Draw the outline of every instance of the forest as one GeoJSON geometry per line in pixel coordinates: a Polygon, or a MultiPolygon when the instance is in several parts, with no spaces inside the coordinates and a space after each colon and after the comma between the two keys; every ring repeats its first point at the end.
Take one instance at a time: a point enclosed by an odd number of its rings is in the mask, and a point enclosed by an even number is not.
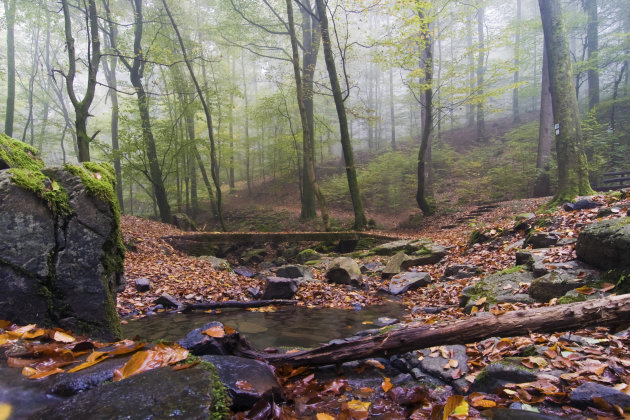
{"type": "Polygon", "coordinates": [[[626,419],[630,413],[630,0],[3,0],[0,15],[0,277],[0,419],[368,419],[626,419]]]}

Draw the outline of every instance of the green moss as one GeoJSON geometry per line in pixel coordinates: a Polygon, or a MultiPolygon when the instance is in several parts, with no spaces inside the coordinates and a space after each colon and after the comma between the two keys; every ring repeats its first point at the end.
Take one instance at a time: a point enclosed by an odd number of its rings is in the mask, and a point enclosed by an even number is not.
{"type": "Polygon", "coordinates": [[[213,410],[209,418],[215,420],[220,420],[229,418],[229,414],[231,402],[225,386],[220,379],[215,365],[194,355],[190,354],[182,363],[187,364],[193,363],[199,361],[198,366],[210,372],[212,384],[212,394],[213,398],[212,405],[213,410]]]}
{"type": "Polygon", "coordinates": [[[557,299],[557,304],[568,304],[572,303],[583,302],[587,300],[587,296],[580,294],[575,293],[577,294],[571,295],[565,295],[557,299]]]}
{"type": "Polygon", "coordinates": [[[4,161],[11,167],[29,169],[33,171],[38,171],[44,167],[44,163],[38,155],[38,151],[36,149],[29,145],[20,141],[13,139],[5,134],[0,134],[0,161],[4,161]]]}
{"type": "Polygon", "coordinates": [[[474,230],[470,235],[468,242],[468,245],[471,246],[478,243],[482,243],[487,242],[488,238],[485,234],[478,230],[474,230]]]}
{"type": "Polygon", "coordinates": [[[55,181],[51,181],[48,177],[38,170],[34,170],[26,168],[13,168],[8,171],[11,175],[11,181],[16,185],[35,194],[46,202],[54,215],[65,216],[72,214],[72,210],[69,205],[69,198],[64,188],[59,185],[55,181]]]}
{"type": "Polygon", "coordinates": [[[620,294],[630,293],[630,271],[624,270],[609,270],[602,275],[601,283],[611,283],[616,285],[615,293],[620,294]]]}
{"type": "Polygon", "coordinates": [[[501,271],[495,274],[499,275],[512,274],[520,272],[525,271],[527,270],[527,266],[523,265],[518,265],[501,271]]]}

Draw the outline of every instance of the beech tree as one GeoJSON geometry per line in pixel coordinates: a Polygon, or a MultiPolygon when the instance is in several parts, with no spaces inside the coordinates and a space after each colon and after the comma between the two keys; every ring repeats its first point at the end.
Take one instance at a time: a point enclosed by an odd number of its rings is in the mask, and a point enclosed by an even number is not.
{"type": "Polygon", "coordinates": [[[584,150],[577,99],[573,82],[571,60],[567,36],[561,8],[560,0],[539,0],[539,4],[545,41],[545,46],[549,62],[549,80],[553,111],[556,128],[556,148],[558,168],[558,189],[554,200],[555,204],[574,200],[577,195],[589,195],[593,193],[588,176],[587,160],[584,150]]]}
{"type": "Polygon", "coordinates": [[[13,129],[15,110],[15,52],[14,29],[16,9],[16,0],[4,0],[4,6],[7,34],[7,95],[4,132],[11,137],[13,136],[13,129]]]}

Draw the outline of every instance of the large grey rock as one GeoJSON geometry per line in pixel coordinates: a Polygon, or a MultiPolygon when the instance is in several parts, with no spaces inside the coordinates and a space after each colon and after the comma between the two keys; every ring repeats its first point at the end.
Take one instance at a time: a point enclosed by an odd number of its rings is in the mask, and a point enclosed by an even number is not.
{"type": "Polygon", "coordinates": [[[233,356],[203,356],[202,359],[215,365],[219,377],[221,381],[225,386],[232,401],[231,409],[235,411],[242,411],[251,408],[256,402],[262,398],[272,401],[279,402],[283,401],[284,397],[282,390],[271,368],[266,364],[260,361],[233,356]]]}
{"type": "Polygon", "coordinates": [[[215,270],[227,270],[231,267],[229,263],[226,259],[220,258],[213,256],[202,256],[198,258],[202,260],[208,261],[215,270]]]}
{"type": "Polygon", "coordinates": [[[465,307],[465,311],[469,312],[475,302],[486,296],[486,302],[490,304],[501,303],[515,303],[519,302],[526,303],[532,303],[535,301],[526,293],[518,293],[521,284],[531,284],[534,278],[531,272],[522,269],[522,273],[517,266],[516,268],[490,275],[472,285],[462,289],[460,303],[465,307]]]}
{"type": "Polygon", "coordinates": [[[580,233],[575,249],[579,259],[598,268],[606,270],[615,269],[630,269],[630,217],[626,217],[596,222],[590,225],[580,233]]]}
{"type": "Polygon", "coordinates": [[[630,396],[611,387],[591,382],[586,382],[573,390],[570,394],[570,398],[572,403],[579,406],[594,405],[593,398],[598,397],[604,400],[609,404],[618,406],[625,409],[630,407],[630,396]]]}
{"type": "Polygon", "coordinates": [[[493,393],[497,388],[501,388],[508,383],[520,383],[537,381],[538,376],[537,371],[527,368],[521,364],[522,358],[503,358],[505,359],[490,364],[476,377],[474,382],[470,387],[470,392],[476,392],[493,393]]]}
{"type": "Polygon", "coordinates": [[[327,281],[330,283],[343,284],[347,284],[358,287],[362,284],[362,276],[361,271],[357,263],[352,258],[344,257],[339,257],[332,261],[329,269],[326,274],[327,281]]]}
{"type": "Polygon", "coordinates": [[[394,277],[390,280],[389,291],[392,295],[399,295],[411,290],[415,290],[421,287],[427,286],[431,281],[431,276],[425,272],[407,272],[394,277]]]}
{"type": "Polygon", "coordinates": [[[75,167],[35,169],[27,163],[28,169],[0,171],[0,285],[3,291],[0,295],[0,317],[19,323],[36,323],[52,326],[63,320],[64,327],[79,332],[111,338],[120,336],[120,324],[116,311],[116,293],[124,287],[123,265],[124,249],[121,245],[119,218],[113,190],[113,170],[105,166],[86,164],[92,170],[75,167]],[[16,180],[17,173],[29,182],[16,180]],[[77,174],[82,174],[88,185],[77,174]]]}
{"type": "Polygon", "coordinates": [[[284,265],[279,267],[276,273],[277,277],[290,278],[294,279],[297,278],[302,278],[306,280],[310,280],[313,279],[313,273],[311,268],[299,265],[284,265]]]}
{"type": "Polygon", "coordinates": [[[299,281],[295,279],[270,276],[266,278],[265,289],[261,298],[262,300],[275,299],[292,299],[298,289],[299,281]]]}
{"type": "Polygon", "coordinates": [[[170,367],[161,368],[138,374],[117,382],[111,382],[78,394],[48,409],[38,413],[31,418],[56,420],[69,419],[89,419],[93,420],[128,419],[134,420],[175,418],[180,419],[208,419],[219,409],[218,396],[225,398],[225,392],[221,384],[216,381],[212,371],[199,366],[191,368],[175,371],[170,367]]]}
{"type": "Polygon", "coordinates": [[[538,232],[528,237],[525,243],[526,246],[531,245],[533,249],[542,248],[547,248],[555,246],[560,241],[560,236],[555,232],[538,232]]]}
{"type": "Polygon", "coordinates": [[[440,352],[432,352],[431,349],[424,349],[420,350],[424,358],[419,363],[419,367],[423,372],[450,384],[454,387],[456,392],[463,392],[469,387],[465,377],[469,370],[467,364],[468,358],[466,354],[466,347],[462,345],[454,345],[450,346],[442,346],[446,354],[440,352]],[[447,366],[451,360],[457,361],[457,367],[447,366]],[[459,378],[455,379],[452,377],[456,369],[460,372],[459,378]],[[438,357],[431,357],[431,354],[438,354],[438,357]]]}
{"type": "Polygon", "coordinates": [[[579,277],[565,271],[554,271],[532,281],[529,290],[529,295],[534,299],[540,302],[547,302],[552,299],[563,296],[568,292],[587,284],[587,280],[586,276],[579,277]]]}
{"type": "Polygon", "coordinates": [[[446,248],[440,245],[435,244],[427,240],[399,240],[380,245],[371,249],[376,255],[391,256],[404,251],[407,255],[417,257],[423,263],[415,265],[430,264],[438,262],[446,253],[446,248]]]}
{"type": "Polygon", "coordinates": [[[484,271],[479,267],[471,265],[451,265],[446,268],[442,277],[442,280],[453,280],[474,277],[479,275],[484,271]]]}

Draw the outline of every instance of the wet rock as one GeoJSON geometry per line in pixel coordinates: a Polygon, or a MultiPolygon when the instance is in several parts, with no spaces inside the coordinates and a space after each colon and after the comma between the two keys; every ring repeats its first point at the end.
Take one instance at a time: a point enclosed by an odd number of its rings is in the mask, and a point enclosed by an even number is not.
{"type": "Polygon", "coordinates": [[[134,284],[136,291],[141,292],[146,292],[151,290],[151,283],[149,279],[145,278],[141,278],[134,280],[134,284]]]}
{"type": "Polygon", "coordinates": [[[260,361],[232,356],[203,356],[202,359],[211,363],[216,367],[219,378],[225,386],[232,401],[232,410],[237,411],[242,411],[251,408],[255,403],[261,399],[265,399],[269,401],[281,402],[284,398],[281,388],[270,366],[260,361]]]}
{"type": "Polygon", "coordinates": [[[103,385],[78,394],[53,407],[38,413],[35,417],[48,420],[83,419],[97,420],[124,419],[138,420],[150,418],[161,419],[168,418],[191,419],[207,419],[218,409],[217,396],[224,396],[222,389],[215,381],[211,371],[196,366],[191,368],[175,371],[169,367],[156,369],[132,376],[124,380],[103,385]]]}
{"type": "Polygon", "coordinates": [[[468,373],[466,347],[462,345],[454,345],[450,346],[443,346],[446,350],[445,354],[438,352],[432,352],[431,349],[424,349],[420,350],[424,358],[419,363],[419,367],[423,372],[436,378],[444,382],[451,384],[456,392],[464,392],[468,388],[468,384],[464,376],[468,373]],[[453,379],[452,375],[456,369],[460,369],[461,377],[457,379],[453,379]],[[451,360],[457,361],[457,367],[449,367],[448,365],[451,360]],[[447,356],[446,359],[443,355],[447,356]]]}
{"type": "Polygon", "coordinates": [[[551,414],[546,414],[529,411],[527,410],[510,408],[510,409],[494,407],[490,409],[483,411],[483,415],[487,413],[487,417],[495,420],[562,420],[562,417],[551,414]]]}
{"type": "Polygon", "coordinates": [[[376,320],[375,324],[376,326],[383,327],[393,325],[399,322],[399,320],[395,318],[385,317],[380,317],[376,320]]]}
{"type": "Polygon", "coordinates": [[[179,308],[183,306],[181,302],[172,296],[166,293],[163,293],[159,298],[155,299],[153,303],[156,305],[161,305],[165,308],[179,308]]]}
{"type": "Polygon", "coordinates": [[[212,337],[202,332],[213,327],[219,327],[223,328],[223,324],[219,322],[215,321],[206,324],[201,327],[191,331],[187,334],[185,338],[179,340],[177,343],[195,355],[228,355],[233,354],[239,342],[240,338],[239,333],[235,331],[229,334],[225,334],[224,337],[212,337]]]}
{"type": "Polygon", "coordinates": [[[278,268],[276,273],[277,277],[289,278],[294,279],[301,278],[307,280],[313,280],[313,273],[311,268],[299,265],[285,265],[278,268]]]}
{"type": "Polygon", "coordinates": [[[422,272],[407,272],[397,276],[396,276],[390,280],[389,291],[392,295],[399,295],[411,290],[415,290],[421,287],[425,287],[431,283],[431,277],[428,273],[422,272]]]}
{"type": "Polygon", "coordinates": [[[50,389],[49,393],[65,397],[69,397],[74,395],[97,387],[113,379],[113,371],[121,367],[129,359],[121,358],[115,358],[106,360],[95,365],[80,371],[72,373],[64,373],[55,378],[55,383],[50,389]]]}
{"type": "Polygon", "coordinates": [[[352,258],[344,257],[339,257],[332,261],[331,265],[326,274],[327,283],[348,284],[357,287],[362,286],[362,277],[360,269],[357,263],[352,258]]]}
{"type": "Polygon", "coordinates": [[[520,383],[536,381],[538,376],[535,370],[527,368],[521,364],[521,358],[504,358],[503,360],[491,363],[476,377],[474,382],[470,387],[470,392],[494,393],[497,388],[501,388],[508,383],[520,383]]]}
{"type": "Polygon", "coordinates": [[[213,256],[202,256],[198,258],[202,260],[208,261],[215,270],[227,270],[231,267],[229,263],[226,259],[220,258],[213,256]]]}
{"type": "Polygon", "coordinates": [[[446,268],[442,277],[442,280],[451,280],[468,278],[477,276],[481,274],[483,270],[479,267],[474,266],[470,265],[451,265],[446,268]]]}
{"type": "Polygon", "coordinates": [[[630,269],[630,218],[626,217],[596,222],[587,227],[580,233],[575,249],[579,259],[598,268],[606,270],[615,269],[630,269]]]}
{"type": "Polygon", "coordinates": [[[237,274],[245,277],[250,278],[254,277],[254,272],[246,267],[240,266],[237,267],[232,270],[237,274]]]}
{"type": "Polygon", "coordinates": [[[558,244],[560,237],[557,232],[538,232],[528,237],[525,243],[525,246],[531,245],[533,249],[542,248],[547,248],[552,247],[558,244]]]}
{"type": "Polygon", "coordinates": [[[8,419],[28,419],[36,412],[52,405],[58,404],[62,399],[52,395],[47,395],[48,390],[56,378],[50,377],[39,380],[31,380],[21,374],[21,369],[9,367],[3,362],[0,366],[0,402],[12,405],[11,415],[8,419]]]}
{"type": "Polygon", "coordinates": [[[295,279],[270,276],[266,278],[265,289],[261,298],[262,300],[275,299],[292,299],[298,289],[299,281],[295,279]]]}
{"type": "Polygon", "coordinates": [[[589,405],[593,405],[597,406],[593,401],[594,396],[595,397],[601,398],[611,405],[616,405],[624,409],[630,407],[630,396],[611,387],[592,382],[586,382],[573,390],[570,394],[571,401],[574,405],[582,407],[589,405]]]}

